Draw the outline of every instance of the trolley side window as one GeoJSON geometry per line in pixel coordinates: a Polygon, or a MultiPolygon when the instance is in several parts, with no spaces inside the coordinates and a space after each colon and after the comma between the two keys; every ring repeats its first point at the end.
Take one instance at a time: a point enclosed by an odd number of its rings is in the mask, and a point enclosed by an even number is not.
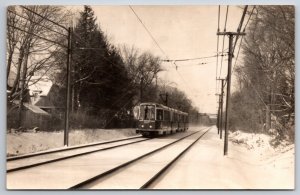
{"type": "Polygon", "coordinates": [[[164,121],[170,121],[170,112],[166,110],[164,110],[164,121]]]}
{"type": "Polygon", "coordinates": [[[173,114],[174,118],[174,122],[178,122],[178,114],[174,112],[174,116],[173,114]]]}
{"type": "Polygon", "coordinates": [[[144,105],[140,106],[140,118],[138,119],[143,120],[155,120],[155,107],[152,105],[144,105]]]}
{"type": "Polygon", "coordinates": [[[156,120],[162,121],[163,119],[163,110],[159,109],[157,109],[156,112],[156,116],[157,116],[156,120]]]}
{"type": "Polygon", "coordinates": [[[181,113],[179,116],[179,122],[183,122],[183,115],[181,113]]]}

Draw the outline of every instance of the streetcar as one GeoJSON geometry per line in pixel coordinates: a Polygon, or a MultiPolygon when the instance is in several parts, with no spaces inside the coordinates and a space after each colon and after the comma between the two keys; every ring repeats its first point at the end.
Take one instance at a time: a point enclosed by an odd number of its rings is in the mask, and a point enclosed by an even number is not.
{"type": "Polygon", "coordinates": [[[139,105],[138,126],[135,133],[141,134],[145,137],[151,137],[160,135],[164,135],[171,134],[176,132],[185,131],[188,129],[188,113],[165,106],[161,104],[149,102],[147,103],[142,103],[139,105]]]}

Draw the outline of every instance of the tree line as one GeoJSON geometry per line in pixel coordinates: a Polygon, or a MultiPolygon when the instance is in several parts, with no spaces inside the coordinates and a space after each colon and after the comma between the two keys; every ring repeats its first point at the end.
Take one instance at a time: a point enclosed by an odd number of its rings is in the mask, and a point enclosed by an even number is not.
{"type": "MultiPolygon", "coordinates": [[[[169,94],[168,105],[187,112],[197,113],[191,102],[182,91],[163,84],[157,77],[158,73],[163,71],[160,58],[148,52],[141,51],[133,46],[127,46],[117,47],[111,43],[100,27],[91,6],[84,6],[83,10],[79,12],[79,15],[71,35],[72,39],[71,82],[71,112],[70,125],[74,128],[82,128],[89,127],[94,128],[127,127],[134,125],[132,108],[140,102],[151,101],[165,104],[162,93],[169,94]]],[[[22,118],[23,103],[29,100],[28,89],[32,76],[48,76],[59,89],[57,96],[54,100],[54,105],[62,108],[65,104],[66,77],[67,43],[67,35],[66,30],[75,14],[61,6],[9,6],[7,15],[7,90],[8,115],[11,108],[18,107],[20,122],[22,118]],[[11,77],[14,72],[15,76],[11,77]]],[[[21,121],[18,125],[22,125],[21,121]]]]}
{"type": "Polygon", "coordinates": [[[233,93],[230,122],[232,129],[242,129],[253,132],[263,132],[267,133],[275,131],[279,139],[288,138],[294,140],[295,116],[295,22],[295,11],[294,6],[256,6],[244,39],[242,45],[243,61],[240,65],[236,67],[237,86],[237,91],[233,93]]]}

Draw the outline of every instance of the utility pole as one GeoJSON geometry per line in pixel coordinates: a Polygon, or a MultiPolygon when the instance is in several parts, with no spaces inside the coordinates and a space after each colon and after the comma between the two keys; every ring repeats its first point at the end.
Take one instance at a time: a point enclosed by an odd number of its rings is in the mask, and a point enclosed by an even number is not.
{"type": "Polygon", "coordinates": [[[166,101],[166,106],[168,106],[168,93],[166,93],[166,98],[165,103],[166,101]]]}
{"type": "Polygon", "coordinates": [[[69,136],[69,121],[70,103],[70,78],[71,74],[70,72],[71,68],[71,64],[72,46],[71,40],[72,30],[70,26],[68,29],[68,40],[67,57],[67,86],[66,95],[66,99],[65,122],[64,139],[64,145],[67,146],[68,146],[69,136]]]}
{"type": "Polygon", "coordinates": [[[214,95],[219,96],[218,105],[219,103],[218,107],[217,116],[217,120],[216,127],[217,125],[218,135],[220,132],[219,126],[220,118],[220,94],[216,94],[214,95]]]}
{"type": "Polygon", "coordinates": [[[166,106],[168,106],[168,93],[167,92],[164,94],[161,93],[160,96],[161,100],[163,101],[166,106]],[[165,99],[164,100],[163,95],[165,95],[165,99]]]}
{"type": "Polygon", "coordinates": [[[141,77],[140,86],[140,101],[142,104],[143,98],[143,77],[141,77]]]}
{"type": "Polygon", "coordinates": [[[219,79],[217,80],[221,80],[221,87],[220,102],[220,118],[219,122],[220,134],[220,139],[222,139],[222,130],[223,126],[222,128],[223,124],[223,105],[224,89],[224,80],[226,79],[219,79]]]}
{"type": "Polygon", "coordinates": [[[229,37],[229,42],[228,61],[228,66],[227,81],[227,85],[226,104],[226,109],[225,124],[224,149],[224,155],[227,155],[228,153],[228,135],[229,119],[229,115],[230,99],[230,95],[231,77],[231,70],[233,54],[233,40],[234,36],[238,36],[245,35],[245,33],[241,32],[217,32],[217,35],[224,35],[222,36],[228,35],[229,37]]]}

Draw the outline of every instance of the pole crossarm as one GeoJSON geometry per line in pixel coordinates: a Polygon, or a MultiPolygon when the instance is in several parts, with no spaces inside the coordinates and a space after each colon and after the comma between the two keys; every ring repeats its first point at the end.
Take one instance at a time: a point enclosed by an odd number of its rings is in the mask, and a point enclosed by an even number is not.
{"type": "Polygon", "coordinates": [[[247,34],[244,32],[217,32],[217,35],[220,35],[218,36],[223,35],[228,35],[239,36],[243,36],[247,34]]]}

